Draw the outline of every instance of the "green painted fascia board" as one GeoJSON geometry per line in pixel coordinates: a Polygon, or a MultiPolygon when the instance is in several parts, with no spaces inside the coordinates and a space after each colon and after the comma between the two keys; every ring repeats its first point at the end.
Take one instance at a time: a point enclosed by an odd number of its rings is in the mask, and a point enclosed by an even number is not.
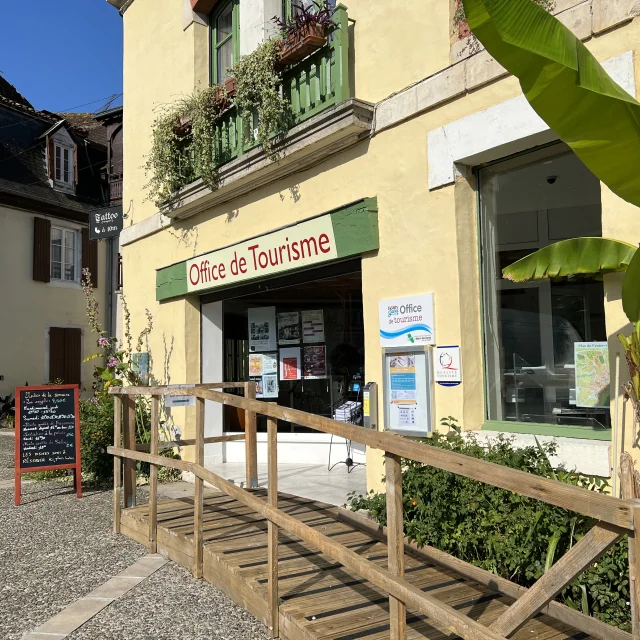
{"type": "MultiPolygon", "coordinates": [[[[361,199],[342,208],[325,213],[318,217],[330,215],[336,243],[337,258],[341,259],[379,249],[378,210],[376,197],[361,199]]],[[[157,270],[156,275],[156,300],[161,301],[182,296],[188,295],[186,260],[157,270]]],[[[199,290],[197,295],[205,294],[208,290],[199,290]]],[[[225,288],[231,288],[236,285],[232,284],[225,288]]],[[[308,220],[304,220],[297,224],[303,224],[308,220]]],[[[243,284],[250,281],[246,280],[243,284]]],[[[215,290],[223,289],[220,287],[215,290]]]]}
{"type": "Polygon", "coordinates": [[[575,426],[553,425],[538,423],[530,423],[499,421],[487,421],[482,425],[481,430],[520,434],[524,434],[548,436],[572,438],[605,441],[611,441],[613,432],[609,429],[601,429],[585,426],[575,426]]]}
{"type": "Polygon", "coordinates": [[[341,258],[379,249],[378,211],[376,198],[366,198],[360,201],[340,210],[331,213],[331,217],[337,249],[338,257],[341,258]]]}
{"type": "Polygon", "coordinates": [[[156,273],[156,299],[159,301],[169,298],[186,295],[188,294],[187,279],[186,262],[181,262],[159,270],[156,273]]]}

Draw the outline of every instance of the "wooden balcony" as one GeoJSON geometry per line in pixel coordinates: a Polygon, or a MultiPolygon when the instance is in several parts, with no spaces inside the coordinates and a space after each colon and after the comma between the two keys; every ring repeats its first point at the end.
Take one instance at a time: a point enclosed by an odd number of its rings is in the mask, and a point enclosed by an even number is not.
{"type": "Polygon", "coordinates": [[[109,200],[111,204],[123,201],[122,200],[122,193],[123,177],[120,173],[119,175],[109,175],[109,200]]]}
{"type": "MultiPolygon", "coordinates": [[[[292,127],[278,144],[279,161],[273,163],[255,139],[256,122],[246,123],[246,115],[240,115],[233,106],[223,114],[217,126],[213,142],[219,164],[219,184],[217,190],[212,191],[199,179],[186,181],[176,201],[161,212],[168,217],[184,219],[290,174],[314,165],[367,137],[370,133],[373,116],[373,105],[353,98],[351,71],[349,23],[346,6],[340,4],[336,8],[334,20],[338,26],[329,35],[324,47],[300,62],[285,69],[281,74],[283,94],[291,105],[293,116],[292,127]]],[[[192,171],[184,171],[188,175],[193,175],[192,171]]]]}

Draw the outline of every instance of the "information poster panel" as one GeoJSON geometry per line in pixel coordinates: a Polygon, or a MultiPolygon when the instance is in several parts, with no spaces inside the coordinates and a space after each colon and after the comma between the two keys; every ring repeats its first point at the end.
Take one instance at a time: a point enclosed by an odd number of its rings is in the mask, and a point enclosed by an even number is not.
{"type": "Polygon", "coordinates": [[[258,307],[248,309],[249,348],[250,352],[257,352],[272,351],[277,349],[276,320],[276,311],[275,307],[258,307]]]}
{"type": "Polygon", "coordinates": [[[284,348],[280,350],[280,380],[287,381],[301,380],[301,348],[284,348]]]}
{"type": "Polygon", "coordinates": [[[576,396],[576,406],[586,408],[610,408],[610,376],[608,342],[576,342],[574,344],[575,366],[576,396]]]}
{"type": "Polygon", "coordinates": [[[432,432],[432,368],[430,348],[419,348],[413,349],[400,348],[383,350],[385,419],[386,430],[417,437],[425,437],[432,432]]]}

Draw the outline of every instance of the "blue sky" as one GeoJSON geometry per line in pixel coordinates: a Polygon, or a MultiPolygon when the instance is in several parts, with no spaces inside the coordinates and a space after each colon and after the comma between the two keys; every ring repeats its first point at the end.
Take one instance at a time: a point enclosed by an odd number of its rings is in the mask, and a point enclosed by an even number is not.
{"type": "MultiPolygon", "coordinates": [[[[95,112],[103,107],[108,96],[122,93],[122,20],[117,10],[104,0],[4,0],[0,9],[0,74],[13,85],[38,109],[54,111],[78,111],[95,112]]],[[[123,104],[121,98],[111,106],[123,104]]]]}

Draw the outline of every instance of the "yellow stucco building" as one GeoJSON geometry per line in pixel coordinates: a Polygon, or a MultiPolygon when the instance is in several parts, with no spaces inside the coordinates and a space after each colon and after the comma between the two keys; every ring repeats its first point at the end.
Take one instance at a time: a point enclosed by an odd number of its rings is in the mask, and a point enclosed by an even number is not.
{"type": "MultiPolygon", "coordinates": [[[[185,185],[178,205],[162,212],[147,198],[145,166],[158,107],[209,84],[212,77],[274,32],[270,17],[288,10],[280,0],[217,0],[209,13],[195,13],[189,0],[108,0],[122,12],[124,23],[124,202],[130,213],[121,237],[124,281],[134,334],[145,326],[145,308],[154,316],[154,328],[149,340],[155,378],[167,384],[256,379],[265,399],[332,416],[348,402],[361,403],[364,382],[378,383],[379,426],[420,435],[439,428],[440,419],[453,415],[466,430],[513,433],[518,441],[557,437],[561,462],[610,477],[616,449],[634,451],[637,425],[615,382],[620,348],[616,335],[627,326],[620,302],[620,276],[607,276],[603,282],[513,285],[499,278],[501,268],[535,249],[564,238],[595,234],[638,243],[640,234],[637,212],[598,182],[529,107],[517,83],[455,22],[455,3],[444,0],[400,4],[353,0],[335,12],[341,28],[315,54],[283,72],[299,120],[284,141],[280,161],[270,161],[261,149],[238,146],[219,172],[220,187],[213,192],[198,181],[185,185]],[[382,325],[395,314],[408,320],[398,332],[382,325]],[[384,357],[384,343],[401,348],[384,357]],[[413,330],[410,344],[403,327],[413,330]]],[[[640,25],[630,0],[558,0],[554,11],[629,93],[636,96],[640,25]]],[[[328,440],[322,435],[302,433],[293,425],[280,425],[283,460],[326,462],[328,440]]],[[[240,416],[207,406],[207,436],[243,428],[240,416]]],[[[366,455],[368,486],[377,487],[384,470],[378,451],[366,455]]],[[[242,454],[235,446],[209,445],[207,462],[230,460],[242,454]]],[[[172,410],[183,435],[193,433],[194,409],[172,410]]],[[[625,381],[627,367],[621,358],[620,383],[625,381]]]]}

